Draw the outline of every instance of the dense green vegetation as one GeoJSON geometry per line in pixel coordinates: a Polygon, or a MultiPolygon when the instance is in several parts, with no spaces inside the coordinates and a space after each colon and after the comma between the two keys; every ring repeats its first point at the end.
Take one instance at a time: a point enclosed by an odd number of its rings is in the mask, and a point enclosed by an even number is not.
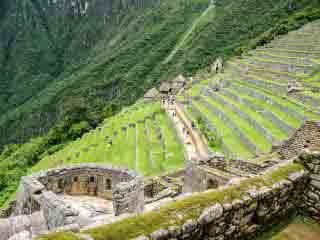
{"type": "MultiPolygon", "coordinates": [[[[288,0],[230,0],[218,1],[213,8],[207,0],[191,0],[161,1],[161,5],[153,6],[155,1],[145,1],[139,8],[131,4],[113,5],[106,15],[83,15],[61,14],[54,10],[46,12],[40,0],[13,2],[7,0],[1,3],[3,7],[0,13],[0,112],[0,128],[1,134],[0,143],[2,151],[0,158],[0,206],[16,189],[19,179],[41,160],[52,155],[100,124],[106,119],[120,112],[121,108],[132,104],[144,94],[146,90],[165,80],[173,78],[179,73],[190,76],[198,71],[207,67],[218,56],[228,57],[236,53],[236,49],[249,44],[251,39],[259,36],[281,21],[286,25],[285,19],[298,19],[300,24],[318,17],[315,13],[304,7],[319,7],[318,1],[297,1],[296,10],[288,9],[288,0]],[[295,14],[300,14],[298,18],[289,18],[295,14]],[[307,17],[313,13],[313,18],[307,17]]],[[[232,132],[226,128],[225,132],[230,134],[231,146],[237,146],[242,156],[251,157],[252,153],[232,138],[232,132]]],[[[171,152],[179,149],[178,144],[173,144],[171,152]]],[[[125,3],[137,1],[120,1],[125,3]]]]}

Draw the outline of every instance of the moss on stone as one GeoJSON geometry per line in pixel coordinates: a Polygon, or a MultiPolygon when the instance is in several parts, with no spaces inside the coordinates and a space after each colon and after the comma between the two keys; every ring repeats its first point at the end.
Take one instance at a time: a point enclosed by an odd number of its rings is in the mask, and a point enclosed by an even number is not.
{"type": "MultiPolygon", "coordinates": [[[[295,163],[290,163],[276,169],[270,173],[241,181],[238,185],[234,185],[221,189],[197,194],[167,205],[156,211],[150,212],[123,220],[115,223],[98,227],[90,230],[86,230],[84,233],[91,235],[96,240],[119,240],[132,239],[142,235],[148,235],[154,231],[161,228],[166,229],[170,226],[180,226],[189,219],[193,219],[197,220],[205,208],[212,205],[217,202],[220,203],[229,203],[236,199],[241,199],[248,194],[247,192],[251,189],[259,189],[266,186],[269,187],[288,177],[292,173],[303,171],[303,166],[295,163]]],[[[53,235],[49,235],[38,240],[70,240],[63,235],[63,233],[53,235]]],[[[67,236],[73,236],[66,232],[67,236]]]]}
{"type": "Polygon", "coordinates": [[[36,239],[40,240],[82,240],[81,238],[70,232],[60,232],[58,233],[52,233],[47,235],[41,236],[36,239]]]}

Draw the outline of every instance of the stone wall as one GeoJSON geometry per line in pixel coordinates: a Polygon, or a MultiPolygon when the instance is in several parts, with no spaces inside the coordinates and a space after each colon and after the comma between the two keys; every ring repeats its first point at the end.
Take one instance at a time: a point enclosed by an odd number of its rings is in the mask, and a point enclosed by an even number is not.
{"type": "Polygon", "coordinates": [[[209,189],[216,188],[217,188],[222,185],[224,185],[231,179],[222,175],[214,174],[214,172],[210,171],[211,167],[206,164],[199,164],[198,162],[192,161],[187,166],[185,175],[184,190],[185,193],[203,192],[209,189]]]}
{"type": "Polygon", "coordinates": [[[254,190],[247,192],[248,196],[244,197],[243,199],[235,200],[231,202],[222,204],[216,203],[204,210],[197,220],[187,220],[182,226],[168,229],[160,229],[150,234],[146,239],[158,240],[175,239],[191,240],[200,239],[210,240],[234,239],[251,236],[268,224],[274,223],[291,212],[295,211],[301,201],[305,189],[305,185],[307,181],[307,174],[303,173],[298,173],[268,188],[266,187],[258,191],[254,190]]]}
{"type": "Polygon", "coordinates": [[[270,161],[269,161],[259,164],[247,161],[239,160],[232,160],[228,162],[228,166],[238,169],[242,171],[250,173],[255,175],[260,173],[264,171],[268,168],[277,163],[270,161]]]}
{"type": "MultiPolygon", "coordinates": [[[[255,239],[257,232],[263,230],[267,227],[280,222],[289,215],[300,210],[308,210],[316,219],[320,219],[320,152],[312,152],[305,149],[300,156],[295,158],[295,162],[301,163],[305,166],[305,170],[293,172],[288,175],[278,182],[270,186],[263,187],[258,190],[253,188],[244,192],[243,197],[229,202],[227,201],[222,204],[214,202],[201,213],[198,219],[190,219],[180,226],[170,227],[167,229],[160,229],[153,232],[148,236],[142,236],[137,239],[152,240],[183,240],[191,240],[202,239],[206,240],[247,239],[245,238],[255,239]]],[[[281,167],[286,167],[291,161],[280,165],[274,166],[265,173],[271,173],[281,167]]],[[[225,191],[222,188],[218,191],[225,191]]]]}
{"type": "Polygon", "coordinates": [[[47,222],[48,228],[49,229],[53,229],[67,225],[69,225],[77,222],[77,218],[79,217],[79,212],[70,205],[65,203],[65,202],[57,197],[57,195],[50,191],[43,191],[39,199],[39,203],[41,207],[41,210],[47,222]]]}
{"type": "Polygon", "coordinates": [[[81,164],[83,165],[73,166],[50,170],[22,178],[17,194],[15,207],[11,217],[6,219],[0,219],[0,240],[6,240],[14,236],[26,235],[26,239],[30,238],[34,235],[47,230],[51,231],[66,226],[85,226],[95,220],[82,214],[60,195],[62,194],[73,195],[88,195],[100,197],[113,200],[114,212],[115,216],[125,213],[142,213],[144,208],[144,185],[143,178],[139,176],[134,172],[117,168],[94,164],[81,164]]]}
{"type": "Polygon", "coordinates": [[[143,212],[144,206],[144,186],[143,179],[141,178],[137,178],[128,182],[124,182],[120,183],[114,187],[113,192],[113,204],[114,212],[115,216],[122,215],[120,214],[127,213],[135,213],[139,214],[143,212]]]}
{"type": "MultiPolygon", "coordinates": [[[[63,193],[69,195],[84,195],[95,196],[112,200],[113,191],[121,182],[130,183],[131,188],[127,188],[128,192],[124,197],[125,199],[130,198],[129,196],[142,198],[142,205],[143,203],[143,198],[141,195],[140,187],[143,189],[143,179],[134,172],[117,168],[94,164],[81,164],[83,165],[73,166],[50,170],[36,174],[31,176],[23,177],[17,194],[16,202],[16,206],[14,211],[14,215],[30,214],[35,211],[38,211],[41,207],[41,198],[44,194],[44,192],[51,191],[53,195],[60,193],[63,193]],[[132,188],[134,181],[142,181],[141,186],[134,188],[132,188]]],[[[129,207],[130,211],[137,205],[134,202],[133,205],[129,207]]],[[[119,197],[115,200],[114,204],[118,206],[119,197]]],[[[141,212],[141,208],[139,205],[137,212],[141,212]]]]}
{"type": "Polygon", "coordinates": [[[22,215],[9,218],[5,219],[0,219],[0,240],[7,240],[13,236],[14,236],[21,233],[25,233],[23,238],[19,238],[21,239],[28,240],[32,238],[30,237],[37,235],[42,232],[48,230],[46,222],[46,220],[43,215],[42,212],[36,212],[30,215],[22,215]]]}
{"type": "Polygon", "coordinates": [[[320,220],[320,152],[312,152],[308,150],[304,150],[303,152],[297,160],[299,162],[303,164],[307,168],[310,173],[310,177],[308,186],[306,190],[306,193],[303,199],[303,203],[302,206],[311,214],[312,214],[315,219],[320,220]]]}
{"type": "Polygon", "coordinates": [[[281,145],[273,147],[273,151],[276,151],[280,153],[284,159],[290,159],[294,157],[299,155],[301,151],[308,148],[310,149],[319,145],[320,131],[320,122],[308,121],[306,121],[303,125],[302,127],[297,130],[291,135],[289,139],[285,140],[281,145]]]}

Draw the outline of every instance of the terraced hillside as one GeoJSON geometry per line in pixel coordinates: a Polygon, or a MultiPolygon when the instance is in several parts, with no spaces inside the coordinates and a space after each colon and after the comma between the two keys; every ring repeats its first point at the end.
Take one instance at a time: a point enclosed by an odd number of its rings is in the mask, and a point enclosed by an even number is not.
{"type": "Polygon", "coordinates": [[[235,58],[228,62],[223,73],[218,74],[211,79],[202,81],[191,88],[185,95],[189,99],[189,103],[186,107],[195,122],[203,119],[211,133],[216,137],[212,148],[216,151],[221,151],[233,158],[238,158],[242,159],[251,158],[259,154],[269,152],[272,146],[277,144],[287,138],[293,130],[299,128],[306,119],[320,119],[320,47],[319,43],[320,21],[315,21],[298,30],[279,37],[269,44],[246,53],[239,58],[235,58]]]}
{"type": "Polygon", "coordinates": [[[158,175],[162,173],[175,170],[184,166],[184,152],[183,145],[180,144],[176,133],[171,121],[164,112],[160,112],[160,107],[159,103],[147,104],[139,101],[138,103],[124,110],[117,115],[108,120],[100,127],[95,130],[85,134],[82,138],[70,143],[64,149],[42,159],[32,170],[37,171],[59,166],[64,165],[86,162],[91,162],[102,163],[129,168],[129,169],[136,170],[145,175],[158,175]]]}

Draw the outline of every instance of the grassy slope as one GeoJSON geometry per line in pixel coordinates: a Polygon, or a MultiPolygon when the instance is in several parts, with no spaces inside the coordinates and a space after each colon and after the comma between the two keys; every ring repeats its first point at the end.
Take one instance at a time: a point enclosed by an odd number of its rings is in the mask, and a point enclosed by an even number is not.
{"type": "Polygon", "coordinates": [[[33,172],[70,164],[76,164],[86,162],[90,162],[101,163],[136,170],[142,174],[147,175],[158,175],[162,173],[176,169],[183,166],[183,146],[179,145],[178,141],[174,135],[174,131],[169,124],[165,113],[160,112],[160,107],[158,103],[146,104],[140,102],[130,107],[125,109],[117,115],[105,121],[104,125],[84,135],[82,138],[70,143],[60,151],[48,156],[43,157],[41,161],[32,168],[33,172]],[[160,142],[156,129],[158,126],[162,130],[166,148],[164,150],[160,142]],[[156,124],[151,120],[147,119],[144,124],[138,121],[144,121],[146,117],[150,117],[153,113],[157,113],[156,120],[160,124],[156,124]],[[128,125],[131,123],[136,124],[136,127],[128,125]],[[149,134],[145,133],[148,128],[149,134]],[[151,152],[155,153],[151,157],[151,152]],[[165,157],[166,154],[170,156],[165,157]],[[126,129],[121,128],[126,127],[126,129]]]}
{"type": "MultiPolygon", "coordinates": [[[[307,79],[316,77],[320,69],[319,65],[313,65],[314,74],[301,74],[287,73],[283,71],[276,71],[268,67],[263,68],[259,63],[262,62],[276,64],[286,64],[294,58],[285,54],[286,48],[285,44],[282,50],[265,47],[266,51],[270,49],[281,52],[281,60],[273,54],[269,55],[270,59],[268,58],[256,57],[256,51],[252,50],[249,54],[245,54],[242,58],[232,60],[226,64],[224,73],[210,79],[202,81],[191,88],[186,94],[195,97],[201,97],[201,102],[194,98],[193,103],[220,132],[218,136],[222,141],[227,149],[231,149],[231,153],[224,151],[226,154],[233,155],[243,158],[248,157],[239,144],[232,146],[231,141],[235,142],[239,141],[237,134],[228,129],[230,127],[227,122],[221,121],[221,117],[214,115],[210,109],[215,109],[231,120],[236,127],[259,149],[265,153],[269,152],[271,148],[271,144],[276,144],[286,138],[291,132],[280,126],[279,121],[286,124],[295,129],[299,128],[304,121],[299,116],[315,120],[319,120],[320,116],[315,107],[311,107],[308,103],[302,103],[300,99],[287,93],[288,77],[297,77],[298,81],[303,82],[307,79]],[[204,90],[209,89],[210,84],[222,80],[229,80],[231,86],[225,86],[226,91],[238,99],[237,101],[219,92],[212,92],[209,94],[204,94],[204,90]],[[271,143],[249,121],[248,116],[270,132],[275,140],[271,143]],[[261,111],[274,115],[278,120],[268,118],[261,111]],[[237,106],[239,110],[235,113],[230,105],[225,105],[224,102],[237,106]],[[257,73],[243,73],[247,65],[251,72],[251,69],[257,73]],[[262,100],[254,95],[264,96],[268,100],[262,100]],[[247,107],[246,102],[252,103],[247,107]],[[275,90],[269,86],[277,87],[275,90]],[[241,116],[245,113],[246,117],[241,116]],[[262,78],[259,73],[263,74],[262,78]],[[255,106],[251,110],[251,106],[255,106]]],[[[315,38],[320,30],[318,20],[303,27],[300,31],[306,32],[315,38]]],[[[297,43],[293,46],[304,46],[305,41],[298,38],[293,34],[298,34],[298,32],[293,32],[287,35],[281,36],[281,41],[285,42],[294,39],[297,43]]],[[[303,91],[304,96],[308,97],[312,96],[316,100],[317,94],[310,91],[303,91]]],[[[276,46],[280,40],[274,40],[269,46],[276,46]]],[[[317,46],[317,42],[307,43],[307,45],[317,46]]],[[[300,51],[308,54],[307,50],[300,51]]],[[[248,149],[245,145],[243,149],[248,149]]],[[[316,56],[311,59],[317,59],[316,56]]]]}

